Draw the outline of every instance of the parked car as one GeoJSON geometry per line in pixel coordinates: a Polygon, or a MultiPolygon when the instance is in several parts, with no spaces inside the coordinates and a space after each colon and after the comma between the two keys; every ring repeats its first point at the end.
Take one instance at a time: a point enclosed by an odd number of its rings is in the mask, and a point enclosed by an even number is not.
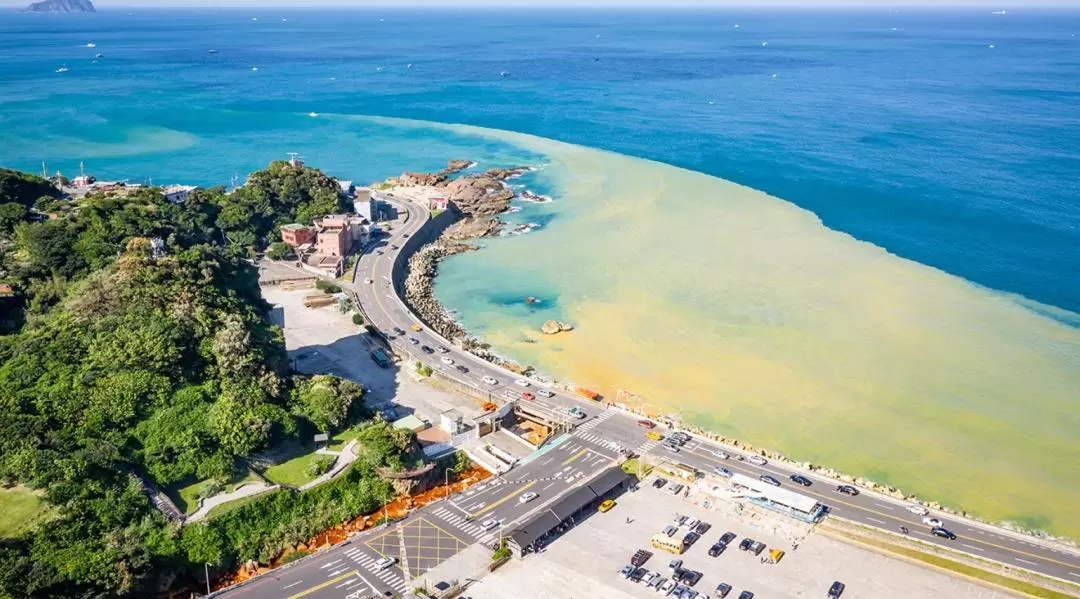
{"type": "Polygon", "coordinates": [[[719,542],[726,544],[730,544],[738,536],[734,533],[729,531],[724,533],[720,538],[719,542]]]}
{"type": "Polygon", "coordinates": [[[659,573],[650,571],[646,571],[646,573],[641,579],[640,583],[646,586],[650,586],[653,581],[659,578],[659,573]]]}
{"type": "Polygon", "coordinates": [[[739,545],[739,549],[745,551],[749,550],[750,546],[756,541],[748,537],[742,540],[739,545]]]}
{"type": "Polygon", "coordinates": [[[836,489],[837,492],[843,494],[851,496],[857,496],[859,493],[858,489],[850,485],[839,485],[836,489]]]}
{"type": "Polygon", "coordinates": [[[845,584],[839,581],[834,581],[830,587],[828,593],[828,599],[839,599],[843,593],[845,589],[845,584]]]}
{"type": "Polygon", "coordinates": [[[808,487],[812,485],[812,481],[806,477],[802,475],[798,474],[794,474],[789,477],[792,481],[805,487],[808,487]]]}
{"type": "Polygon", "coordinates": [[[682,484],[677,483],[669,486],[669,491],[674,495],[676,495],[682,491],[684,487],[682,484]]]}
{"type": "Polygon", "coordinates": [[[387,568],[397,563],[398,559],[394,557],[382,557],[374,562],[374,567],[378,570],[382,570],[387,568]]]}
{"type": "Polygon", "coordinates": [[[706,522],[700,522],[694,527],[693,531],[699,535],[703,535],[707,533],[711,529],[711,525],[706,522]]]}
{"type": "Polygon", "coordinates": [[[751,455],[746,458],[746,461],[759,466],[765,466],[768,462],[766,459],[758,455],[751,455]]]}
{"type": "Polygon", "coordinates": [[[717,543],[712,544],[708,551],[708,555],[711,557],[717,557],[725,551],[727,546],[723,543],[717,543]]]}
{"type": "Polygon", "coordinates": [[[931,534],[938,537],[945,538],[949,540],[954,540],[958,537],[954,533],[942,527],[938,526],[931,529],[931,534]]]}
{"type": "Polygon", "coordinates": [[[722,599],[726,597],[730,592],[732,588],[729,584],[725,583],[719,583],[714,593],[714,597],[717,599],[722,599]]]}
{"type": "Polygon", "coordinates": [[[624,579],[628,578],[635,568],[633,565],[625,565],[620,569],[619,574],[624,579]]]}
{"type": "Polygon", "coordinates": [[[759,477],[761,481],[771,485],[779,487],[781,484],[779,480],[772,476],[768,475],[763,475],[759,477]]]}
{"type": "Polygon", "coordinates": [[[662,530],[663,534],[669,537],[673,537],[678,531],[677,527],[673,525],[668,525],[662,530]]]}
{"type": "Polygon", "coordinates": [[[693,532],[688,532],[683,538],[683,542],[684,546],[688,547],[693,545],[699,538],[700,540],[700,535],[693,532]]]}
{"type": "Polygon", "coordinates": [[[658,592],[662,591],[661,590],[661,586],[667,583],[668,579],[662,576],[658,576],[654,581],[651,586],[658,592]]]}
{"type": "Polygon", "coordinates": [[[616,504],[614,500],[610,499],[606,499],[602,501],[598,507],[598,512],[605,513],[611,510],[616,504]]]}
{"type": "Polygon", "coordinates": [[[637,568],[629,575],[629,580],[636,583],[640,582],[643,577],[648,571],[643,568],[637,568]]]}
{"type": "Polygon", "coordinates": [[[683,560],[679,559],[674,559],[669,562],[668,567],[671,571],[679,570],[683,564],[683,560]]]}
{"type": "Polygon", "coordinates": [[[687,520],[686,516],[679,514],[675,514],[673,520],[676,526],[681,526],[687,520]]]}
{"type": "Polygon", "coordinates": [[[653,487],[659,489],[667,484],[667,480],[661,477],[657,477],[652,484],[653,487]]]}
{"type": "Polygon", "coordinates": [[[547,398],[551,398],[555,396],[555,393],[549,390],[545,389],[539,389],[538,391],[537,389],[537,394],[543,397],[547,398]]]}
{"type": "Polygon", "coordinates": [[[660,585],[657,590],[665,595],[671,595],[678,584],[674,581],[669,579],[660,585]]]}
{"type": "Polygon", "coordinates": [[[759,541],[754,541],[748,550],[756,555],[760,555],[762,551],[766,548],[765,544],[759,541]]]}
{"type": "Polygon", "coordinates": [[[745,591],[741,592],[738,599],[753,599],[754,595],[754,593],[748,590],[743,590],[745,591]]]}
{"type": "Polygon", "coordinates": [[[640,567],[644,565],[647,561],[653,554],[652,552],[645,550],[640,549],[635,552],[630,561],[631,564],[635,567],[640,567]]]}
{"type": "Polygon", "coordinates": [[[699,522],[697,518],[690,517],[681,524],[692,530],[699,522]]]}

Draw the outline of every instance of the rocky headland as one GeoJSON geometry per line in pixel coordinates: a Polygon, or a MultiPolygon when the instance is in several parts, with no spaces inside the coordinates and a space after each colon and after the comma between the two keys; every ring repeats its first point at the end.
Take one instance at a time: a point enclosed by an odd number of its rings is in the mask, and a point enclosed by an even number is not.
{"type": "Polygon", "coordinates": [[[97,12],[91,0],[44,0],[30,4],[23,12],[48,13],[88,13],[97,12]]]}

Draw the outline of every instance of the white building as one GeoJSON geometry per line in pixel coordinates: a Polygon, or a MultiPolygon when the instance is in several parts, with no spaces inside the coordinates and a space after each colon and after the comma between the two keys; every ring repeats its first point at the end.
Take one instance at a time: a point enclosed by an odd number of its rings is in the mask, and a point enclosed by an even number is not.
{"type": "Polygon", "coordinates": [[[171,185],[163,188],[163,192],[167,201],[174,203],[181,203],[186,201],[190,196],[191,192],[197,189],[197,186],[177,185],[171,185]]]}

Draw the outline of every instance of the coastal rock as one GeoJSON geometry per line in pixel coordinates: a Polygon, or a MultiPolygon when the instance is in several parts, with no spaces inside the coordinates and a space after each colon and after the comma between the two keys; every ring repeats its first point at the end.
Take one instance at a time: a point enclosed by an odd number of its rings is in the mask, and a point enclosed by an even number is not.
{"type": "Polygon", "coordinates": [[[446,197],[466,216],[484,216],[495,215],[506,211],[514,194],[507,186],[498,179],[485,175],[464,176],[448,183],[445,188],[446,197]]]}
{"type": "Polygon", "coordinates": [[[88,13],[97,12],[91,0],[44,0],[30,4],[23,12],[54,13],[88,13]]]}
{"type": "Polygon", "coordinates": [[[404,187],[435,186],[445,183],[448,177],[442,173],[433,173],[405,172],[397,178],[397,184],[404,187]]]}
{"type": "Polygon", "coordinates": [[[408,263],[408,272],[404,285],[406,301],[428,326],[444,338],[453,341],[464,336],[465,332],[447,313],[441,304],[434,296],[432,283],[437,272],[438,262],[447,256],[476,248],[467,245],[441,239],[423,247],[410,257],[408,263]]]}
{"type": "Polygon", "coordinates": [[[453,174],[473,167],[476,163],[472,161],[456,159],[458,160],[450,160],[447,166],[442,172],[446,174],[453,174]]]}
{"type": "Polygon", "coordinates": [[[568,332],[573,330],[574,326],[555,320],[548,320],[541,326],[541,332],[548,335],[554,335],[563,332],[568,332]]]}
{"type": "Polygon", "coordinates": [[[476,238],[492,236],[498,234],[501,223],[497,218],[491,217],[468,217],[455,223],[446,229],[442,234],[442,238],[453,241],[462,241],[476,238]]]}

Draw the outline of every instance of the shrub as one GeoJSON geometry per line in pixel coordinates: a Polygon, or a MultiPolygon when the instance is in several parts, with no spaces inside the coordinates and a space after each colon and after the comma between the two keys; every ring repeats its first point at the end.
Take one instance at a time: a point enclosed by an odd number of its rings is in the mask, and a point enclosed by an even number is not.
{"type": "Polygon", "coordinates": [[[334,458],[331,456],[327,456],[319,455],[311,461],[304,471],[308,476],[315,477],[321,476],[330,470],[334,462],[334,458]]]}
{"type": "Polygon", "coordinates": [[[360,326],[364,325],[364,320],[361,314],[355,312],[352,316],[352,321],[354,325],[360,326]]]}
{"type": "Polygon", "coordinates": [[[283,565],[300,559],[309,555],[310,555],[310,552],[306,550],[296,550],[283,557],[280,563],[283,565]]]}
{"type": "Polygon", "coordinates": [[[342,292],[339,286],[324,280],[320,279],[316,281],[316,288],[323,291],[325,293],[330,294],[342,292]]]}

